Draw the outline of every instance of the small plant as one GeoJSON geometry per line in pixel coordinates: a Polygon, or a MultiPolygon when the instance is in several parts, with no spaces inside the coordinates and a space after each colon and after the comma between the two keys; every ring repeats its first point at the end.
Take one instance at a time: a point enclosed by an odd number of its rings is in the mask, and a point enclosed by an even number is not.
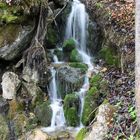
{"type": "Polygon", "coordinates": [[[128,110],[128,111],[130,114],[131,119],[136,120],[136,110],[134,106],[130,106],[128,110]]]}
{"type": "Polygon", "coordinates": [[[98,2],[95,4],[98,9],[103,8],[103,4],[100,2],[98,2]]]}

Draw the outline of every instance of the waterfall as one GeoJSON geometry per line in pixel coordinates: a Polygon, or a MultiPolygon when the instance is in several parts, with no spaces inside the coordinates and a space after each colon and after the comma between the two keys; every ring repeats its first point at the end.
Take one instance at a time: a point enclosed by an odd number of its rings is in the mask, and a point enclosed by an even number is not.
{"type": "MultiPolygon", "coordinates": [[[[85,5],[83,4],[78,0],[73,0],[71,13],[70,14],[68,18],[66,29],[65,39],[68,39],[73,38],[75,40],[77,49],[82,58],[83,62],[84,63],[88,65],[88,70],[86,74],[84,83],[82,87],[78,93],[78,94],[80,98],[81,102],[80,116],[82,116],[84,103],[84,99],[85,95],[89,88],[89,78],[91,74],[93,71],[93,64],[91,62],[91,58],[86,47],[87,35],[87,29],[89,20],[88,15],[86,12],[85,5]]],[[[83,127],[82,122],[80,122],[80,127],[83,127]]]]}
{"type": "Polygon", "coordinates": [[[84,63],[88,65],[91,69],[93,69],[91,61],[90,54],[88,53],[88,49],[86,48],[87,40],[87,35],[88,31],[87,33],[88,24],[89,20],[88,15],[86,12],[85,5],[83,4],[78,0],[73,0],[71,13],[70,14],[68,18],[66,29],[65,39],[68,39],[73,38],[75,40],[77,49],[78,49],[79,53],[82,57],[84,63]]]}
{"type": "MultiPolygon", "coordinates": [[[[72,7],[72,9],[68,18],[67,23],[65,37],[65,39],[69,39],[72,38],[75,40],[76,44],[76,48],[81,56],[84,63],[88,65],[88,69],[86,74],[85,75],[85,80],[83,85],[79,91],[77,93],[79,97],[81,102],[80,111],[80,125],[78,128],[84,127],[81,121],[81,117],[83,112],[84,102],[84,100],[86,93],[89,89],[89,76],[90,78],[92,71],[93,73],[93,65],[91,62],[91,58],[86,47],[87,33],[88,21],[88,14],[87,14],[85,9],[85,5],[83,4],[78,0],[73,0],[72,7]]],[[[50,127],[43,129],[46,131],[53,131],[60,128],[65,127],[65,119],[63,110],[63,106],[61,98],[59,97],[58,96],[56,81],[56,70],[52,67],[51,69],[52,79],[50,83],[49,90],[49,92],[51,100],[51,106],[53,114],[52,116],[51,125],[50,127]]],[[[59,62],[57,57],[54,53],[54,50],[52,50],[52,52],[54,63],[62,63],[60,62],[59,62]]]]}
{"type": "Polygon", "coordinates": [[[61,128],[62,130],[65,125],[65,119],[64,115],[63,106],[62,99],[59,97],[58,96],[57,88],[56,79],[56,71],[52,66],[51,68],[50,72],[51,70],[52,79],[49,86],[49,93],[51,101],[51,105],[50,105],[52,109],[52,113],[51,126],[49,127],[41,129],[44,131],[51,132],[52,132],[61,128]]]}

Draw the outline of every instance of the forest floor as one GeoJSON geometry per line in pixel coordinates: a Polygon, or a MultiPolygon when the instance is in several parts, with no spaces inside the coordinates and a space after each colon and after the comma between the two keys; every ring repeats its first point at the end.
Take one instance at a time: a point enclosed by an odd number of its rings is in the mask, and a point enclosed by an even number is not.
{"type": "Polygon", "coordinates": [[[124,63],[123,71],[119,68],[109,67],[105,73],[105,77],[109,82],[110,93],[109,94],[107,98],[109,100],[110,104],[117,106],[118,110],[114,116],[114,118],[112,122],[109,127],[110,127],[109,131],[105,139],[106,140],[138,140],[137,135],[137,127],[136,116],[134,92],[135,82],[135,70],[134,72],[135,64],[135,26],[134,28],[135,22],[135,5],[134,0],[96,0],[96,2],[91,0],[86,0],[86,4],[90,7],[90,12],[94,12],[95,11],[94,7],[96,4],[96,7],[101,8],[103,7],[109,14],[110,16],[108,23],[113,27],[116,32],[118,32],[123,35],[128,37],[128,38],[126,42],[122,47],[121,49],[123,53],[124,63]]]}

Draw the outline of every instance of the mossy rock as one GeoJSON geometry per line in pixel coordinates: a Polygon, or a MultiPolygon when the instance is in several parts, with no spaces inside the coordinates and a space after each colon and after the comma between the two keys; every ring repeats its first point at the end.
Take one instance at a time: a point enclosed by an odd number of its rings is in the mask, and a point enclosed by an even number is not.
{"type": "Polygon", "coordinates": [[[9,133],[9,129],[7,123],[5,119],[1,114],[0,116],[0,140],[8,140],[9,138],[8,139],[9,133]]]}
{"type": "Polygon", "coordinates": [[[93,76],[90,80],[91,87],[92,86],[97,86],[95,87],[99,88],[100,83],[102,79],[102,76],[99,74],[97,74],[93,76]]]}
{"type": "Polygon", "coordinates": [[[17,135],[18,137],[22,135],[26,130],[26,127],[28,119],[24,114],[17,114],[13,120],[14,120],[14,125],[16,137],[17,135]]]}
{"type": "Polygon", "coordinates": [[[104,47],[100,50],[99,55],[106,63],[107,64],[111,66],[115,66],[119,67],[119,57],[115,54],[118,54],[114,51],[116,50],[114,50],[110,47],[104,47]]]}
{"type": "Polygon", "coordinates": [[[36,106],[35,111],[34,110],[35,114],[36,118],[37,116],[38,122],[43,126],[47,126],[45,127],[50,126],[51,122],[52,114],[52,110],[50,106],[50,102],[46,101],[47,102],[43,102],[42,104],[36,106]]]}
{"type": "Polygon", "coordinates": [[[91,86],[85,97],[84,107],[82,117],[82,122],[84,125],[88,125],[94,118],[96,114],[96,110],[99,105],[102,104],[102,103],[104,100],[109,91],[108,84],[106,80],[104,79],[102,74],[100,73],[99,73],[95,75],[90,79],[90,86],[91,86]]]}
{"type": "Polygon", "coordinates": [[[46,47],[50,49],[55,48],[57,43],[58,43],[59,37],[58,39],[58,34],[57,29],[55,29],[54,25],[50,24],[49,23],[47,30],[47,34],[46,34],[44,42],[46,47]]]}
{"type": "Polygon", "coordinates": [[[79,125],[80,118],[79,117],[79,103],[80,105],[79,101],[79,97],[74,93],[72,94],[67,94],[64,100],[64,113],[66,121],[68,126],[71,126],[75,127],[79,125]]]}
{"type": "Polygon", "coordinates": [[[82,60],[82,58],[77,49],[73,49],[70,55],[70,62],[81,62],[82,60]]]}
{"type": "Polygon", "coordinates": [[[70,38],[72,39],[67,39],[69,40],[64,41],[63,46],[63,51],[66,52],[70,52],[74,49],[76,45],[74,39],[70,38]]]}
{"type": "Polygon", "coordinates": [[[79,68],[84,72],[86,72],[88,68],[88,66],[87,65],[83,63],[73,62],[74,63],[69,63],[69,65],[70,67],[79,68]]]}
{"type": "Polygon", "coordinates": [[[87,130],[86,128],[82,128],[78,133],[76,137],[76,140],[84,140],[85,136],[86,136],[87,130]]]}
{"type": "Polygon", "coordinates": [[[96,87],[92,87],[88,92],[85,97],[84,108],[83,107],[82,119],[82,123],[86,126],[94,119],[95,115],[96,108],[98,107],[98,103],[97,103],[99,99],[99,95],[98,90],[96,87]]]}

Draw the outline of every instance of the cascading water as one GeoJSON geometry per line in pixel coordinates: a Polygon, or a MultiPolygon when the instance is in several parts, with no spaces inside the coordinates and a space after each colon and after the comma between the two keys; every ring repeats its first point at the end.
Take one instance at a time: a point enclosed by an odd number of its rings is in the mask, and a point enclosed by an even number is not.
{"type": "Polygon", "coordinates": [[[86,48],[87,34],[87,29],[89,20],[88,15],[86,12],[85,5],[83,4],[78,0],[73,0],[72,6],[72,10],[68,18],[66,29],[65,39],[69,39],[72,38],[75,40],[77,47],[77,48],[79,52],[82,57],[84,63],[88,65],[91,68],[89,69],[93,69],[93,67],[90,58],[91,60],[89,53],[88,54],[88,49],[86,48]]]}
{"type": "MultiPolygon", "coordinates": [[[[91,58],[86,47],[87,33],[88,22],[89,22],[88,18],[88,14],[87,14],[85,9],[85,5],[83,4],[78,0],[73,0],[72,6],[72,10],[68,18],[67,24],[66,31],[65,39],[68,39],[73,38],[75,40],[77,49],[82,58],[83,62],[84,63],[88,65],[88,69],[87,74],[86,74],[84,83],[82,87],[78,93],[79,96],[81,101],[81,107],[80,116],[82,116],[83,109],[84,103],[84,97],[89,88],[89,78],[93,70],[93,64],[91,62],[91,58]]],[[[80,127],[83,127],[82,122],[80,122],[80,127]]]]}
{"type": "MultiPolygon", "coordinates": [[[[83,85],[77,94],[78,94],[79,97],[81,101],[80,114],[78,115],[82,116],[84,104],[84,99],[85,95],[89,88],[89,78],[91,74],[93,71],[93,66],[91,62],[91,58],[89,54],[88,55],[88,50],[86,47],[87,33],[88,19],[88,15],[86,12],[84,4],[83,4],[78,0],[73,0],[71,13],[70,14],[68,18],[66,30],[65,39],[68,39],[72,38],[75,40],[77,49],[82,58],[83,62],[84,63],[88,65],[88,69],[86,74],[85,76],[85,80],[83,85]]],[[[50,84],[49,90],[51,101],[51,109],[52,107],[53,114],[50,127],[43,129],[46,131],[53,131],[60,128],[65,127],[65,120],[64,116],[62,100],[58,96],[57,88],[56,83],[56,72],[54,68],[51,68],[52,80],[50,84]]],[[[56,55],[54,55],[54,52],[52,52],[53,56],[54,63],[60,63],[56,55]]],[[[80,128],[84,126],[83,125],[81,121],[80,122],[80,128]]]]}
{"type": "Polygon", "coordinates": [[[65,125],[65,119],[64,114],[62,101],[60,97],[58,97],[57,91],[56,76],[56,72],[54,68],[52,67],[51,69],[52,79],[50,83],[49,89],[49,93],[51,100],[51,105],[50,105],[52,109],[52,113],[51,126],[47,128],[43,128],[42,130],[44,131],[51,132],[61,128],[62,129],[65,125]]]}

